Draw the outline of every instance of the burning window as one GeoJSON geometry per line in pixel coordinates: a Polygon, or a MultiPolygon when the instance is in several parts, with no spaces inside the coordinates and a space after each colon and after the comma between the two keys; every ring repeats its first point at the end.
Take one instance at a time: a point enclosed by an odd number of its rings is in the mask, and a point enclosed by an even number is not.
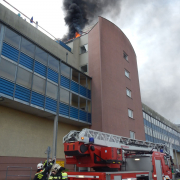
{"type": "Polygon", "coordinates": [[[85,73],[87,73],[87,64],[83,66],[81,66],[81,71],[85,73]]]}
{"type": "Polygon", "coordinates": [[[128,62],[128,56],[124,51],[123,54],[124,60],[125,58],[128,62]]]}
{"type": "Polygon", "coordinates": [[[80,49],[80,54],[82,54],[88,52],[88,44],[81,46],[80,49]]]}

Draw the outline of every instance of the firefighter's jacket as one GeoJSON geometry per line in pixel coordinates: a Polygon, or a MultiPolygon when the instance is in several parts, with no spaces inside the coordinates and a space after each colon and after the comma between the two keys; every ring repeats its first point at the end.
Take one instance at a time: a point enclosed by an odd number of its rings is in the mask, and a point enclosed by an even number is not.
{"type": "Polygon", "coordinates": [[[49,180],[57,180],[55,179],[60,180],[58,179],[67,180],[68,178],[67,173],[63,172],[58,172],[56,175],[52,174],[49,176],[49,180]]]}
{"type": "Polygon", "coordinates": [[[54,163],[54,162],[53,160],[50,164],[49,162],[47,166],[47,161],[45,161],[43,165],[44,165],[44,169],[40,171],[35,174],[34,180],[47,180],[47,176],[52,167],[52,166],[54,163]]]}

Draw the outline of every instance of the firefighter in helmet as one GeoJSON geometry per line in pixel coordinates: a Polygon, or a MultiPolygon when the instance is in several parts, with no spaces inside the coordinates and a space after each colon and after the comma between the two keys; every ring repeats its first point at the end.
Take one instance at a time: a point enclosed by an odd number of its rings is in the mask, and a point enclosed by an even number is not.
{"type": "Polygon", "coordinates": [[[54,164],[56,165],[53,165],[51,175],[50,173],[49,180],[60,179],[67,180],[68,178],[67,179],[67,174],[68,173],[62,172],[66,169],[62,167],[58,164],[54,164]]]}
{"type": "Polygon", "coordinates": [[[46,180],[49,172],[51,169],[55,161],[56,160],[50,161],[47,165],[47,160],[43,163],[45,164],[39,163],[37,166],[37,171],[35,175],[34,180],[46,180]]]}

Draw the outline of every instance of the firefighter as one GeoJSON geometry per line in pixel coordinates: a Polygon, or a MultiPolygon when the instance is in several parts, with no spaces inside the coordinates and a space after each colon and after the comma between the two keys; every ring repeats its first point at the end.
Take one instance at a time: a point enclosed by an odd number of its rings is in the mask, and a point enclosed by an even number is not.
{"type": "Polygon", "coordinates": [[[61,171],[64,171],[66,169],[62,167],[58,164],[56,164],[52,167],[52,171],[50,177],[49,175],[49,180],[60,179],[67,180],[67,173],[61,171]]]}
{"type": "Polygon", "coordinates": [[[45,164],[39,163],[37,166],[37,171],[35,175],[34,180],[46,180],[49,172],[51,169],[55,161],[56,160],[50,161],[47,165],[47,160],[43,163],[45,164]]]}

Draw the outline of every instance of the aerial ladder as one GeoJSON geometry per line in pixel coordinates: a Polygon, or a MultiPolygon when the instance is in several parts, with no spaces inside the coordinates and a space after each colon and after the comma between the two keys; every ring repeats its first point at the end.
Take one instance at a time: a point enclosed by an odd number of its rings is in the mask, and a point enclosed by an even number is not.
{"type": "MultiPolygon", "coordinates": [[[[170,168],[173,164],[171,156],[172,152],[170,144],[155,143],[134,139],[129,138],[115,135],[86,128],[81,131],[77,131],[73,130],[63,137],[64,149],[66,160],[66,164],[73,164],[81,168],[93,169],[94,172],[102,172],[106,173],[109,172],[114,172],[119,173],[126,172],[123,176],[127,173],[135,172],[135,177],[138,172],[142,171],[143,173],[148,172],[148,179],[161,180],[163,175],[167,179],[172,179],[172,174],[170,168]],[[162,172],[159,174],[157,173],[162,172]],[[157,178],[162,177],[159,179],[157,178]]],[[[93,173],[92,171],[88,173],[93,173]]]]}

